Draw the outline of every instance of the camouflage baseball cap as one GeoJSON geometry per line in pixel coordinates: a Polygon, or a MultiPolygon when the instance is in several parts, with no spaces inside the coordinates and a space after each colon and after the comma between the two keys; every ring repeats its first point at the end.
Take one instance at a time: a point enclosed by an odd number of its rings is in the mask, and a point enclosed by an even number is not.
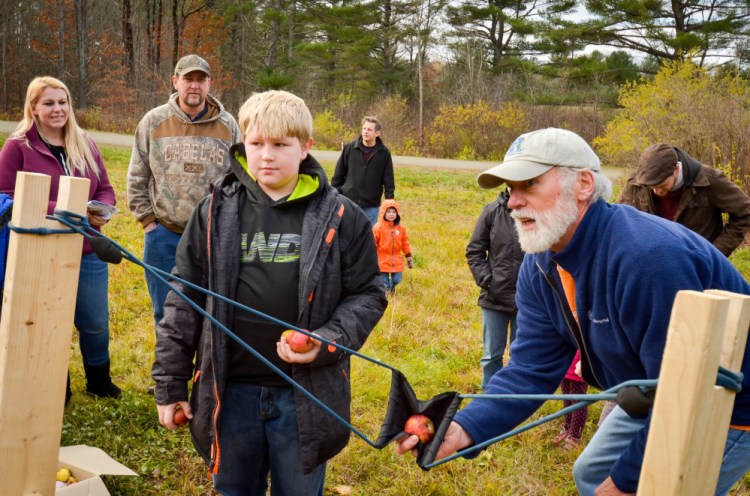
{"type": "Polygon", "coordinates": [[[192,54],[183,57],[176,63],[174,74],[178,76],[183,76],[188,73],[195,71],[199,71],[203,72],[210,77],[210,68],[208,62],[199,56],[192,54]]]}

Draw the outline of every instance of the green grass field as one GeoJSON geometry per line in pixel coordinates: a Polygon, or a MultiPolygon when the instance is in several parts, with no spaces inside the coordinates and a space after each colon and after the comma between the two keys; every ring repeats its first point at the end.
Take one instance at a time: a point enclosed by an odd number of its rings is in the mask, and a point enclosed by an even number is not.
{"type": "MultiPolygon", "coordinates": [[[[444,391],[479,393],[481,344],[480,311],[476,304],[478,292],[464,259],[464,249],[483,204],[493,199],[498,191],[479,189],[473,172],[427,170],[423,168],[398,168],[396,172],[397,196],[415,255],[415,269],[406,271],[403,283],[362,351],[403,371],[421,400],[444,391]]],[[[152,313],[142,270],[127,262],[110,268],[111,355],[114,379],[125,390],[120,400],[98,400],[84,394],[85,384],[77,341],[72,344],[71,372],[74,395],[64,415],[62,445],[86,444],[99,447],[138,473],[139,477],[104,477],[112,495],[213,495],[206,468],[193,450],[187,430],[169,431],[159,426],[153,397],[147,395],[154,344],[152,313]]],[[[474,460],[456,460],[424,473],[410,457],[398,457],[391,446],[377,451],[355,436],[344,451],[328,463],[326,495],[576,495],[570,472],[578,451],[563,452],[551,442],[561,427],[561,419],[490,447],[474,460]]],[[[372,439],[376,439],[385,414],[391,372],[355,357],[353,361],[353,424],[372,439]]],[[[104,232],[140,258],[143,248],[142,230],[128,213],[125,194],[125,179],[130,149],[102,148],[121,211],[107,226],[104,232]]],[[[592,405],[585,437],[593,435],[601,406],[592,405]]],[[[749,250],[740,250],[733,259],[747,277],[749,250]]],[[[546,415],[561,408],[561,402],[548,402],[536,416],[546,415]]],[[[746,478],[744,485],[736,494],[750,495],[750,478],[746,478]]]]}

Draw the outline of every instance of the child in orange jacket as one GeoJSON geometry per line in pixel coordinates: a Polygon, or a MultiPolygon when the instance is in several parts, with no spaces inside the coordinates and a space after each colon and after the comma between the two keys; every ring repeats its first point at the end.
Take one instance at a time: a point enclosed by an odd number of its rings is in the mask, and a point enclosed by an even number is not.
{"type": "Polygon", "coordinates": [[[413,260],[406,227],[402,224],[397,202],[391,199],[386,199],[381,203],[378,222],[372,227],[377,249],[379,266],[385,287],[386,294],[394,294],[395,286],[401,282],[404,265],[404,260],[401,254],[405,255],[407,267],[413,268],[413,260]]]}

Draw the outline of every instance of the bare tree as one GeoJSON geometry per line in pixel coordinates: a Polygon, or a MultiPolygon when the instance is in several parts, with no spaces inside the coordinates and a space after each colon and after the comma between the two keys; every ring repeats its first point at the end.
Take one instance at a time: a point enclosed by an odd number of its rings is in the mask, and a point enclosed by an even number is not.
{"type": "Polygon", "coordinates": [[[57,0],[58,31],[58,50],[59,54],[58,75],[60,79],[64,78],[66,70],[66,61],[65,38],[65,13],[64,0],[57,0]]]}
{"type": "Polygon", "coordinates": [[[86,108],[88,104],[87,92],[88,64],[88,0],[74,0],[76,16],[76,24],[78,63],[78,108],[86,108]]]}
{"type": "Polygon", "coordinates": [[[124,58],[123,63],[126,67],[127,80],[129,84],[132,84],[134,80],[135,62],[133,36],[132,11],[131,0],[122,0],[122,37],[124,48],[124,58]]]}
{"type": "Polygon", "coordinates": [[[212,2],[209,0],[199,3],[191,8],[185,0],[172,0],[172,28],[173,32],[172,49],[172,66],[176,65],[179,58],[179,50],[181,38],[186,24],[189,18],[211,6],[212,2]]]}
{"type": "Polygon", "coordinates": [[[434,26],[446,5],[446,0],[419,0],[414,5],[415,8],[411,30],[411,37],[416,49],[416,68],[418,87],[418,92],[419,120],[418,124],[419,130],[419,149],[424,150],[424,70],[427,54],[428,47],[432,41],[434,26]]]}
{"type": "MultiPolygon", "coordinates": [[[[3,112],[7,112],[8,108],[8,85],[7,68],[9,25],[9,15],[2,15],[2,52],[0,55],[2,59],[1,69],[0,69],[3,88],[2,91],[2,106],[3,112]]],[[[8,0],[3,0],[2,4],[3,12],[8,12],[8,0]]]]}

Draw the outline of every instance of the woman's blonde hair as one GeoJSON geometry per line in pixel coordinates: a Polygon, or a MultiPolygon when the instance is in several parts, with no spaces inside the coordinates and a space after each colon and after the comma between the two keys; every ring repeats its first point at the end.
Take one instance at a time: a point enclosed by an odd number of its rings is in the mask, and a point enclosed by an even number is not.
{"type": "Polygon", "coordinates": [[[83,176],[89,170],[99,177],[99,167],[93,156],[91,149],[90,139],[78,125],[75,119],[71,95],[67,86],[61,81],[53,77],[44,76],[34,78],[30,83],[27,90],[23,117],[11,138],[24,140],[29,145],[26,133],[35,123],[40,135],[46,140],[40,124],[33,113],[33,108],[38,101],[43,91],[48,88],[61,89],[65,92],[68,102],[69,109],[67,121],[63,129],[64,139],[64,145],[69,165],[83,176]]]}
{"type": "Polygon", "coordinates": [[[244,139],[244,137],[251,128],[255,130],[265,137],[276,138],[287,136],[296,137],[303,144],[307,143],[312,135],[312,116],[304,101],[294,94],[284,91],[273,90],[251,95],[241,107],[238,115],[239,119],[238,123],[244,139]]]}

